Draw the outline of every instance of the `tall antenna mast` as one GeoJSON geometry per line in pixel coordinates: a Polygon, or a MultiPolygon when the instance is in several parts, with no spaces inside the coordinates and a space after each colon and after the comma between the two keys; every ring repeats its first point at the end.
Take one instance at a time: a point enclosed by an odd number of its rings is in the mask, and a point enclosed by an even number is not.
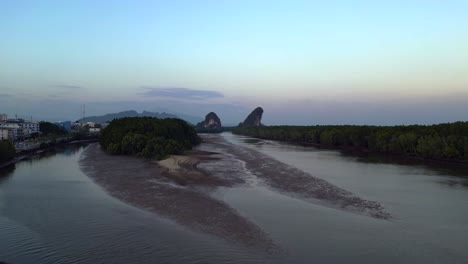
{"type": "Polygon", "coordinates": [[[82,115],[82,120],[84,123],[85,115],[85,104],[83,104],[81,105],[82,115]]]}

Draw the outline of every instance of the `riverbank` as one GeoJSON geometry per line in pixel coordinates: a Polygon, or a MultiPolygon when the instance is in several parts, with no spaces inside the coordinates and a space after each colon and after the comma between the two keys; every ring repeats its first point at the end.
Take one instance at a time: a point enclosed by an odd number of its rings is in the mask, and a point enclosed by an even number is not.
{"type": "MultiPolygon", "coordinates": [[[[228,133],[220,135],[217,143],[203,143],[197,149],[219,153],[213,156],[221,158],[199,163],[196,168],[220,178],[231,176],[241,178],[246,182],[228,187],[212,187],[197,186],[191,183],[182,186],[167,177],[151,178],[148,182],[134,174],[134,169],[116,164],[122,176],[109,175],[109,181],[141,181],[149,190],[120,189],[120,196],[132,195],[137,202],[144,199],[142,192],[153,193],[145,197],[151,200],[169,201],[160,191],[152,190],[154,181],[165,182],[175,189],[194,190],[221,200],[266,234],[287,253],[281,256],[265,254],[240,242],[223,241],[218,236],[188,225],[178,224],[174,219],[150,208],[131,206],[113,197],[81,170],[80,165],[85,157],[87,144],[80,144],[56,148],[19,163],[10,173],[3,169],[0,176],[0,259],[9,263],[143,263],[147,262],[176,263],[386,263],[432,263],[459,263],[467,259],[466,238],[468,187],[467,171],[463,172],[464,178],[456,171],[419,166],[413,166],[364,161],[342,155],[335,151],[322,151],[261,140],[249,139],[228,133]],[[226,150],[232,147],[259,157],[259,163],[263,164],[262,154],[308,173],[307,177],[316,176],[366,199],[380,202],[396,217],[387,221],[352,213],[345,209],[328,208],[326,199],[321,203],[303,197],[291,198],[292,192],[279,191],[291,187],[272,187],[267,175],[260,175],[247,168],[252,166],[226,150]]],[[[180,204],[183,200],[176,203],[167,203],[167,207],[183,206],[191,215],[201,208],[204,214],[212,208],[209,204],[191,209],[180,204]]],[[[283,165],[276,164],[278,177],[289,178],[283,165]]],[[[141,166],[159,167],[148,161],[141,166]]],[[[103,171],[115,169],[103,167],[103,171]]],[[[219,218],[207,219],[207,223],[219,218]]]]}
{"type": "Polygon", "coordinates": [[[269,140],[275,140],[300,143],[303,142],[321,145],[337,147],[341,149],[351,149],[357,151],[366,151],[374,153],[385,153],[435,160],[460,163],[468,163],[468,139],[466,136],[468,132],[468,122],[455,122],[431,125],[385,126],[353,125],[327,125],[305,126],[267,126],[237,127],[232,133],[269,140]]]}
{"type": "Polygon", "coordinates": [[[313,147],[321,149],[337,150],[342,152],[348,154],[355,156],[367,156],[371,155],[378,156],[384,158],[397,158],[430,163],[434,163],[442,165],[457,165],[464,166],[468,167],[468,160],[448,159],[434,158],[430,158],[419,155],[415,153],[388,152],[374,151],[368,148],[357,147],[349,146],[335,146],[327,144],[314,143],[301,141],[289,140],[282,140],[265,138],[248,135],[241,134],[237,133],[237,135],[250,137],[258,139],[266,140],[270,140],[278,142],[301,146],[306,147],[313,147]]]}
{"type": "Polygon", "coordinates": [[[28,158],[35,155],[39,154],[54,148],[56,147],[73,144],[98,142],[98,139],[86,139],[84,140],[75,140],[67,142],[57,143],[50,146],[45,147],[41,148],[33,149],[27,151],[23,151],[17,154],[15,158],[6,162],[2,163],[0,163],[0,169],[11,165],[28,158]]]}

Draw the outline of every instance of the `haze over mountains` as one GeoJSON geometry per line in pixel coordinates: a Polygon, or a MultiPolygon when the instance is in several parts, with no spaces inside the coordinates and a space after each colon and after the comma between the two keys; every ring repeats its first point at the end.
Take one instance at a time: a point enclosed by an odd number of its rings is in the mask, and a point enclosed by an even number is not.
{"type": "Polygon", "coordinates": [[[160,113],[155,112],[143,111],[141,114],[134,110],[127,110],[129,111],[124,111],[116,113],[112,113],[99,116],[91,116],[79,119],[78,121],[82,123],[87,122],[106,123],[118,118],[129,117],[145,117],[166,118],[178,118],[186,121],[193,124],[194,124],[203,118],[199,118],[181,114],[176,115],[164,112],[160,113]]]}
{"type": "MultiPolygon", "coordinates": [[[[222,127],[220,118],[213,111],[206,115],[205,119],[199,122],[201,118],[194,117],[182,114],[174,114],[163,112],[159,113],[157,112],[143,111],[141,114],[134,110],[129,110],[127,111],[122,111],[117,113],[113,113],[97,116],[91,116],[79,119],[78,122],[83,123],[89,122],[102,123],[106,123],[110,122],[115,119],[127,117],[153,117],[162,119],[165,118],[179,118],[200,128],[204,128],[209,130],[212,129],[221,131],[221,127],[222,127]]],[[[263,111],[262,107],[257,107],[250,113],[244,121],[239,124],[240,125],[248,127],[261,125],[261,122],[263,111]]],[[[227,125],[230,126],[236,126],[234,125],[227,125]]]]}
{"type": "Polygon", "coordinates": [[[238,124],[254,106],[261,105],[269,111],[263,123],[273,125],[392,125],[431,124],[467,120],[468,106],[467,40],[468,22],[468,1],[410,1],[352,1],[296,1],[266,1],[268,5],[246,1],[214,1],[206,5],[195,1],[138,1],[97,4],[92,1],[27,1],[2,1],[1,9],[6,15],[0,16],[0,30],[6,37],[0,49],[0,112],[28,119],[55,121],[81,119],[80,105],[85,104],[89,116],[130,110],[188,114],[201,117],[210,112],[216,112],[225,124],[238,124]],[[102,14],[116,14],[103,19],[102,14]]]}

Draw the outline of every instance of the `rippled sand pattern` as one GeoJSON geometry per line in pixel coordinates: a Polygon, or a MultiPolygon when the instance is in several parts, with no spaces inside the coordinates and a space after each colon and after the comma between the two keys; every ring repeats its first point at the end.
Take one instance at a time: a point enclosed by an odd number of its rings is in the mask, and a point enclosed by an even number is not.
{"type": "Polygon", "coordinates": [[[296,168],[278,161],[253,149],[231,144],[218,135],[203,136],[204,142],[196,150],[181,156],[172,156],[165,161],[153,162],[138,158],[125,156],[112,156],[103,152],[97,144],[90,145],[85,151],[80,162],[82,170],[92,178],[112,195],[135,206],[149,210],[194,230],[209,234],[252,248],[268,252],[277,252],[281,251],[262,229],[224,202],[210,195],[218,187],[232,188],[239,185],[255,187],[259,183],[283,194],[312,203],[382,219],[388,219],[392,216],[377,202],[365,200],[322,179],[315,177],[296,168]]]}
{"type": "Polygon", "coordinates": [[[103,152],[97,144],[93,144],[86,149],[80,162],[82,170],[112,195],[135,206],[146,209],[173,220],[192,229],[216,236],[252,248],[268,252],[274,252],[278,251],[272,240],[257,226],[249,220],[243,217],[227,204],[214,198],[209,195],[209,189],[214,187],[214,183],[222,182],[224,187],[228,181],[211,181],[209,187],[204,181],[202,185],[192,183],[181,185],[169,177],[163,175],[166,171],[154,163],[134,157],[120,156],[112,156],[103,152]]]}
{"type": "Polygon", "coordinates": [[[204,141],[209,142],[210,148],[216,148],[223,152],[235,157],[243,162],[250,175],[254,175],[265,184],[281,192],[291,196],[313,202],[319,202],[324,205],[377,218],[386,219],[391,218],[391,214],[386,211],[380,203],[363,199],[322,179],[313,176],[296,168],[278,161],[266,155],[252,149],[232,144],[217,136],[209,135],[204,141]]]}

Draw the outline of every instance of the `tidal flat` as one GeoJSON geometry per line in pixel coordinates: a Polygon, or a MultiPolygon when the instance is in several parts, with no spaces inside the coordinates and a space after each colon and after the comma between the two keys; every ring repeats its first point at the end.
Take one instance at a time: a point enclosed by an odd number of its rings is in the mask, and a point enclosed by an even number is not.
{"type": "Polygon", "coordinates": [[[183,155],[174,155],[162,161],[152,161],[135,157],[110,155],[104,152],[98,144],[91,144],[84,152],[80,162],[81,169],[97,183],[113,196],[134,206],[147,210],[176,222],[195,231],[206,233],[247,247],[269,252],[280,252],[280,249],[266,232],[249,219],[245,217],[213,193],[218,187],[231,188],[241,185],[249,185],[253,176],[271,189],[296,198],[334,208],[377,218],[388,218],[392,217],[379,203],[362,199],[325,181],[252,150],[231,144],[218,135],[205,135],[203,139],[203,143],[196,149],[183,155]]]}

